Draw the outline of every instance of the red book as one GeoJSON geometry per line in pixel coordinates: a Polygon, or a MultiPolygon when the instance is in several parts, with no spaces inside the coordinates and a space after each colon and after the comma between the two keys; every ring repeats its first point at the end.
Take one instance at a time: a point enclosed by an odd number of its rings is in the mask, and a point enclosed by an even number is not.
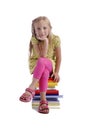
{"type": "Polygon", "coordinates": [[[48,82],[56,82],[53,78],[49,77],[48,82]]]}
{"type": "MultiPolygon", "coordinates": [[[[50,89],[48,90],[47,90],[46,94],[55,94],[59,95],[59,90],[54,89],[50,89]]],[[[40,94],[40,92],[38,88],[36,91],[35,89],[35,94],[38,95],[36,94],[40,94]]]]}

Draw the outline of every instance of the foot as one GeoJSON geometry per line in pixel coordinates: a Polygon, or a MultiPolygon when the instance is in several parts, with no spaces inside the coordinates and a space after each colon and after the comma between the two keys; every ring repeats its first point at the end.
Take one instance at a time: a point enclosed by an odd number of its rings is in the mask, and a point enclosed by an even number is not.
{"type": "Polygon", "coordinates": [[[35,90],[34,90],[30,88],[26,88],[25,94],[24,92],[19,99],[21,101],[26,102],[30,102],[32,98],[33,98],[35,94],[35,90]]]}
{"type": "Polygon", "coordinates": [[[38,112],[45,114],[48,114],[49,112],[48,101],[46,100],[41,100],[40,103],[39,107],[38,112]]]}

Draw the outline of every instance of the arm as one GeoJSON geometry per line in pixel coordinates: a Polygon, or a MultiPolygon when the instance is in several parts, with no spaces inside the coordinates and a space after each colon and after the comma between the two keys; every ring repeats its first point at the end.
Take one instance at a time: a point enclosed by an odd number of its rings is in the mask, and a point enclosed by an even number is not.
{"type": "Polygon", "coordinates": [[[61,61],[61,47],[57,47],[55,51],[56,58],[56,62],[55,71],[56,73],[60,73],[59,72],[61,61]]]}
{"type": "Polygon", "coordinates": [[[53,74],[54,78],[55,81],[59,81],[60,80],[59,73],[58,75],[59,71],[61,62],[61,47],[57,47],[55,50],[56,62],[55,66],[55,70],[53,74]]]}
{"type": "Polygon", "coordinates": [[[33,44],[34,49],[35,53],[39,56],[37,57],[46,57],[47,52],[48,48],[48,39],[46,37],[44,40],[44,43],[39,44],[41,43],[37,44],[33,44]]]}

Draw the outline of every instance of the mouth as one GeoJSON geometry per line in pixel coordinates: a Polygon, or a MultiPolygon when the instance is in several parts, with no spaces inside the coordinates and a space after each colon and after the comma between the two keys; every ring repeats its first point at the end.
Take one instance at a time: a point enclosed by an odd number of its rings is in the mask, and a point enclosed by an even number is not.
{"type": "Polygon", "coordinates": [[[42,35],[39,37],[43,38],[46,38],[46,35],[42,35]]]}

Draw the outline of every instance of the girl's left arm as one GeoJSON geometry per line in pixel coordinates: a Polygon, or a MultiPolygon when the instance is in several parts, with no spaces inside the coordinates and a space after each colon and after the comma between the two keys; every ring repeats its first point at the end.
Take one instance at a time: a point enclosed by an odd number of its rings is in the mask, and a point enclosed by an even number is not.
{"type": "Polygon", "coordinates": [[[59,72],[61,61],[61,47],[57,47],[55,50],[56,61],[55,70],[56,73],[60,73],[59,72]]]}
{"type": "Polygon", "coordinates": [[[55,52],[56,60],[55,69],[53,74],[54,78],[55,81],[59,82],[60,78],[59,76],[59,72],[61,61],[61,47],[56,47],[55,52]]]}

